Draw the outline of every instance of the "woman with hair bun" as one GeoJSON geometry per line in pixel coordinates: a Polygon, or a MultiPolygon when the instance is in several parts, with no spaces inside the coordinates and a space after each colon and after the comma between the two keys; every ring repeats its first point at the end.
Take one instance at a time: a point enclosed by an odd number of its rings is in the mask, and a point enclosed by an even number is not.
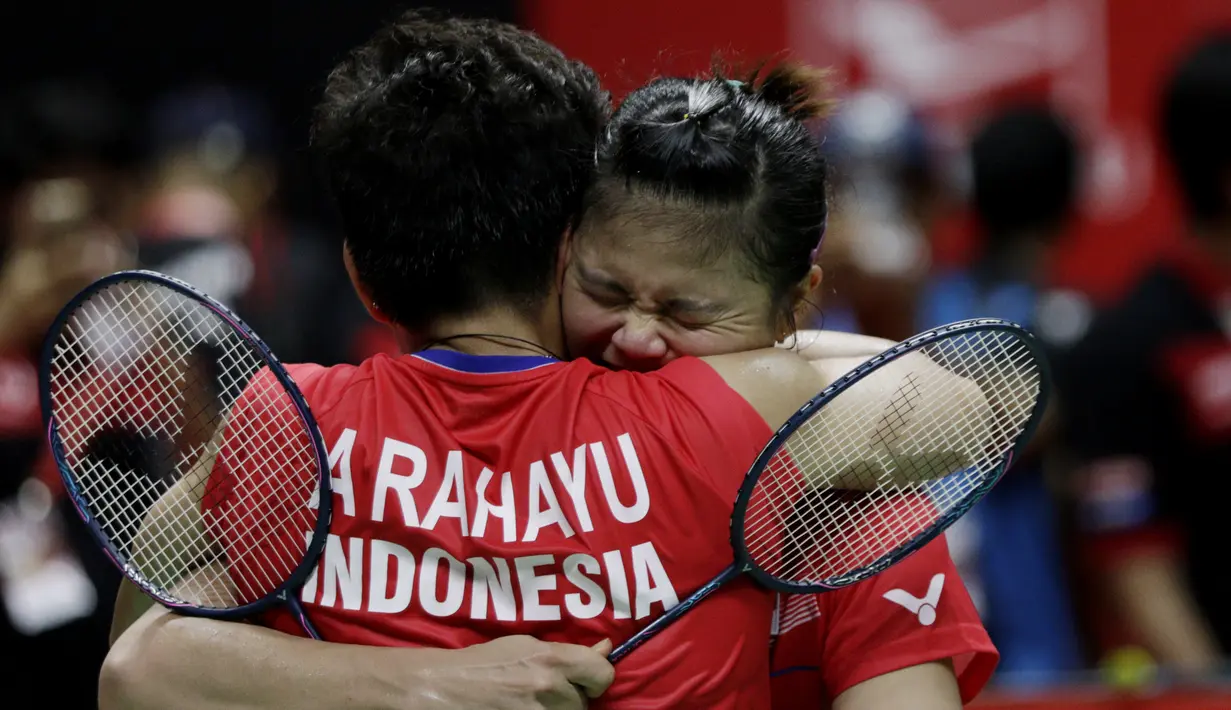
{"type": "MultiPolygon", "coordinates": [[[[814,303],[823,276],[817,260],[828,215],[827,166],[818,132],[809,124],[826,115],[825,73],[820,70],[784,62],[734,81],[718,70],[709,79],[660,78],[631,93],[613,115],[596,150],[597,174],[580,221],[568,242],[562,292],[565,327],[572,353],[619,368],[654,370],[679,357],[749,350],[775,343],[800,347],[807,357],[869,356],[883,349],[884,341],[795,329],[814,303]]],[[[978,694],[999,659],[941,538],[902,563],[865,582],[829,594],[781,596],[774,623],[773,702],[778,710],[855,710],[956,708],[978,694]]]]}

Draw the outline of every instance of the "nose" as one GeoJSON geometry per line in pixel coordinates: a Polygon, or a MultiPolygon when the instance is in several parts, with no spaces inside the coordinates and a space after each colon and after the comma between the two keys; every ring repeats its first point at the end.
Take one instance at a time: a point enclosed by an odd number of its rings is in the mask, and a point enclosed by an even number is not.
{"type": "Polygon", "coordinates": [[[619,329],[613,333],[610,345],[604,358],[609,364],[619,368],[637,370],[649,370],[665,364],[669,351],[666,341],[662,338],[657,321],[653,317],[633,315],[628,318],[619,329]]]}

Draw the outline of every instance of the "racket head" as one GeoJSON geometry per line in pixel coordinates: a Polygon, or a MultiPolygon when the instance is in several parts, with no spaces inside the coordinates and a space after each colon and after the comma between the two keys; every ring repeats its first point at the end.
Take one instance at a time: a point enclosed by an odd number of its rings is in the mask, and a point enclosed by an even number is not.
{"type": "MultiPolygon", "coordinates": [[[[39,374],[43,422],[53,459],[73,505],[110,560],[144,592],[166,606],[190,615],[225,619],[247,617],[288,598],[311,574],[326,542],[332,511],[331,479],[326,448],[306,400],[277,357],[258,335],[227,307],[187,283],[158,272],[131,269],[103,277],[81,291],[57,314],[44,339],[39,374]],[[269,562],[279,570],[280,580],[264,579],[226,600],[206,591],[180,593],[168,589],[148,567],[133,559],[133,543],[145,520],[145,512],[127,513],[125,506],[148,512],[163,493],[184,480],[194,461],[184,440],[195,440],[196,452],[219,456],[219,449],[251,454],[259,444],[229,426],[230,410],[246,395],[253,413],[273,411],[294,429],[298,462],[310,467],[282,502],[307,498],[314,506],[298,523],[309,522],[310,533],[298,532],[298,547],[269,562]],[[192,375],[208,372],[220,414],[183,414],[178,432],[171,432],[171,452],[163,436],[149,436],[175,414],[170,410],[188,401],[188,388],[207,385],[192,375]],[[171,334],[193,344],[177,363],[175,353],[167,354],[171,334]],[[149,387],[178,368],[179,389],[149,387]],[[154,313],[181,317],[176,323],[154,322],[154,313]],[[145,502],[132,502],[136,486],[142,486],[145,502]],[[200,434],[213,425],[213,435],[200,444],[200,434]],[[108,337],[100,342],[98,329],[105,323],[108,337]],[[254,392],[267,399],[253,405],[254,392]],[[130,485],[120,491],[115,481],[130,485]],[[145,401],[133,405],[134,394],[145,401]],[[110,483],[103,480],[110,466],[110,483]]],[[[249,521],[242,533],[230,527],[232,537],[259,534],[262,521],[249,521]]],[[[215,481],[212,463],[204,485],[215,481]]]]}
{"type": "MultiPolygon", "coordinates": [[[[767,588],[788,593],[812,593],[829,591],[860,582],[892,566],[940,535],[988,492],[1020,456],[1040,424],[1047,406],[1052,377],[1044,352],[1034,336],[1016,323],[995,319],[971,319],[925,331],[862,363],[812,398],[779,428],[754,462],[740,489],[731,519],[731,539],[737,566],[767,588]],[[966,367],[963,376],[980,374],[978,364],[962,361],[960,346],[996,348],[1014,377],[976,385],[984,395],[1000,393],[1001,407],[987,409],[996,419],[990,450],[978,456],[972,466],[959,466],[947,475],[899,485],[880,480],[876,485],[856,491],[804,484],[799,474],[782,473],[797,466],[787,448],[800,431],[814,425],[825,408],[911,354],[924,354],[951,374],[966,367]],[[786,481],[773,493],[766,492],[773,477],[786,481]],[[801,525],[809,529],[797,535],[791,531],[801,525]],[[816,534],[822,525],[826,534],[816,534]]],[[[922,431],[939,429],[950,435],[956,427],[923,427],[918,420],[894,444],[899,445],[910,437],[929,439],[922,431]]],[[[896,407],[904,390],[902,386],[891,401],[896,407]]],[[[890,412],[881,410],[879,421],[889,420],[890,412]]]]}

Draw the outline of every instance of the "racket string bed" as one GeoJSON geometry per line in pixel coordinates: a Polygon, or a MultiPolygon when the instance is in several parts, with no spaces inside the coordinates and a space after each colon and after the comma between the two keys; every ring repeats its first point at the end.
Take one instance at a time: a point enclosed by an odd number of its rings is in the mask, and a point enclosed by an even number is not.
{"type": "MultiPolygon", "coordinates": [[[[80,457],[91,439],[108,425],[136,432],[148,439],[173,438],[179,433],[178,428],[172,430],[173,420],[157,412],[140,420],[132,410],[110,410],[91,406],[94,402],[69,399],[58,411],[63,418],[60,428],[65,446],[71,456],[80,457]],[[84,422],[78,415],[83,410],[91,414],[84,422]]],[[[58,367],[60,381],[55,383],[60,393],[78,392],[83,397],[92,396],[85,381],[94,366],[88,352],[88,345],[120,342],[107,320],[98,316],[96,304],[86,304],[87,315],[94,315],[82,329],[80,316],[69,327],[78,330],[78,337],[70,341],[76,356],[58,367]],[[108,327],[105,335],[93,332],[99,325],[108,327]]],[[[99,502],[96,512],[101,518],[112,520],[131,512],[120,504],[132,498],[132,487],[143,486],[142,496],[166,492],[148,478],[118,476],[120,465],[104,460],[94,465],[113,476],[86,475],[80,477],[79,483],[92,500],[99,502]],[[111,478],[113,486],[127,484],[129,489],[121,491],[95,489],[111,478]]],[[[139,379],[117,388],[120,392],[136,390],[149,392],[151,383],[136,373],[139,379]]],[[[139,343],[130,342],[124,351],[118,354],[121,361],[128,359],[139,343]]],[[[154,392],[156,400],[168,401],[169,386],[154,392]]],[[[140,521],[120,519],[121,526],[131,528],[140,521]]],[[[129,303],[111,303],[112,307],[132,307],[129,303]]],[[[93,397],[105,396],[105,392],[94,392],[93,397]]]]}
{"type": "Polygon", "coordinates": [[[868,568],[887,553],[935,527],[944,516],[961,513],[972,494],[999,473],[1005,454],[1024,433],[1039,397],[1042,378],[1033,352],[1015,335],[990,329],[939,341],[912,355],[929,359],[932,368],[913,368],[901,376],[888,366],[852,386],[851,393],[889,386],[895,388],[886,406],[882,397],[859,398],[863,405],[811,417],[778,450],[765,469],[750,502],[743,530],[749,557],[770,576],[801,585],[846,583],[847,572],[868,568]],[[941,423],[918,414],[924,398],[953,395],[951,387],[940,385],[957,374],[986,398],[986,406],[953,407],[941,423]]]}
{"type": "MultiPolygon", "coordinates": [[[[205,452],[196,446],[182,454],[180,460],[176,465],[177,468],[187,465],[205,452]]],[[[175,321],[172,325],[173,328],[182,328],[183,324],[183,317],[175,321]]],[[[164,434],[177,435],[179,431],[167,431],[164,429],[158,433],[164,434]]],[[[151,576],[155,580],[159,578],[161,569],[152,573],[151,576]]],[[[138,380],[135,384],[139,388],[143,385],[147,385],[150,383],[138,380]]],[[[188,413],[190,418],[203,413],[203,408],[201,411],[188,413]]],[[[178,524],[182,524],[184,515],[182,512],[179,517],[182,519],[173,521],[178,524]]],[[[159,393],[165,395],[168,388],[165,386],[163,392],[159,393]]],[[[163,397],[162,400],[169,403],[169,398],[163,397]]],[[[155,543],[167,542],[163,540],[156,540],[155,543]]],[[[169,420],[163,418],[164,422],[169,420]]],[[[190,350],[189,347],[184,350],[190,350]]]]}
{"type": "MultiPolygon", "coordinates": [[[[175,418],[165,415],[177,405],[186,384],[183,375],[153,391],[154,382],[144,371],[131,367],[137,362],[139,349],[152,341],[169,345],[172,353],[181,357],[192,350],[186,337],[168,338],[177,331],[187,335],[182,314],[170,319],[156,320],[155,330],[140,340],[127,337],[129,329],[138,324],[125,319],[108,318],[105,314],[146,311],[143,303],[134,299],[138,289],[129,290],[117,301],[114,297],[115,288],[99,293],[99,302],[86,303],[81,314],[70,319],[69,334],[76,330],[77,357],[59,367],[60,391],[88,392],[82,381],[95,374],[98,365],[115,369],[119,376],[105,383],[120,396],[141,392],[161,406],[141,418],[135,408],[109,413],[103,409],[95,409],[89,422],[75,422],[73,407],[61,406],[59,412],[66,447],[75,455],[103,426],[110,425],[136,432],[148,440],[175,439],[182,431],[175,418]],[[90,345],[107,360],[96,365],[89,356],[90,345]],[[128,379],[128,383],[118,384],[119,379],[128,379]],[[117,352],[117,344],[124,348],[117,352]]],[[[90,500],[95,502],[95,516],[116,521],[131,534],[123,536],[129,540],[141,523],[140,510],[125,506],[132,498],[132,487],[143,486],[145,497],[152,493],[163,494],[169,486],[150,477],[122,476],[118,464],[111,464],[110,477],[96,475],[109,463],[105,460],[91,466],[86,461],[78,480],[90,500]],[[128,484],[128,489],[97,490],[96,485],[105,485],[108,478],[128,484]]],[[[153,544],[169,544],[166,535],[184,523],[182,513],[179,520],[164,520],[154,533],[153,544]]],[[[178,455],[180,460],[171,464],[171,470],[181,470],[206,452],[197,446],[178,455]]],[[[141,572],[155,584],[160,584],[163,570],[146,568],[141,572]]],[[[189,417],[203,413],[190,413],[189,417]]]]}
{"type": "Polygon", "coordinates": [[[217,311],[175,290],[140,281],[120,281],[96,291],[69,316],[56,342],[49,373],[57,432],[79,497],[89,502],[88,513],[113,544],[122,564],[133,566],[149,586],[185,604],[239,608],[276,590],[305,557],[304,547],[318,516],[309,504],[316,493],[318,467],[311,440],[283,388],[259,385],[267,359],[217,311]],[[228,467],[229,481],[215,480],[210,462],[225,450],[244,465],[228,467]],[[108,432],[120,432],[126,444],[105,456],[90,447],[108,432]],[[213,487],[226,485],[231,499],[224,507],[201,510],[213,487]],[[245,419],[262,422],[255,427],[230,426],[238,402],[245,419]],[[175,487],[185,503],[156,507],[175,487]],[[191,597],[176,596],[175,585],[210,590],[191,597]],[[196,567],[205,549],[225,564],[196,567]],[[298,468],[300,475],[283,475],[298,468]]]}

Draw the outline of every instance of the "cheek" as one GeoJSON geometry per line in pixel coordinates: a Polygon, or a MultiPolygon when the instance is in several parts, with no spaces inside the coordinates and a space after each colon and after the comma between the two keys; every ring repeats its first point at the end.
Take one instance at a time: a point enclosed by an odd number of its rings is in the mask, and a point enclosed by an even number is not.
{"type": "Polygon", "coordinates": [[[610,342],[613,333],[619,329],[623,322],[622,311],[606,308],[596,303],[585,295],[567,287],[562,298],[563,311],[562,316],[570,354],[574,357],[600,358],[603,351],[610,342]]]}

